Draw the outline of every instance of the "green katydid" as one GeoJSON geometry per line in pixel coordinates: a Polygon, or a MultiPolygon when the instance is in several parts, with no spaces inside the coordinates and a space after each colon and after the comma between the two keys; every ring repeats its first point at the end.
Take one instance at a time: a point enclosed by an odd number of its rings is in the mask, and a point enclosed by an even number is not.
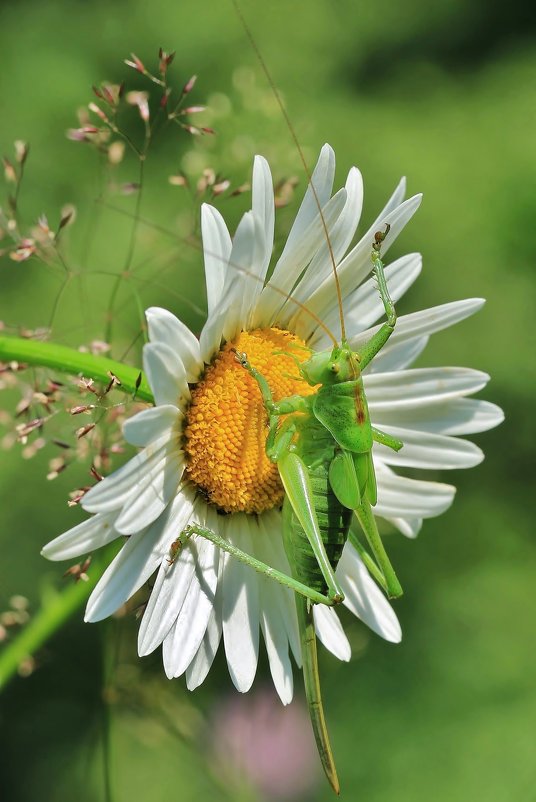
{"type": "Polygon", "coordinates": [[[361,373],[386,343],[395,328],[396,313],[387,288],[381,256],[381,244],[389,230],[387,224],[385,231],[376,233],[372,248],[372,265],[387,320],[358,353],[353,351],[344,339],[332,349],[313,354],[309,359],[297,365],[301,378],[313,387],[321,386],[313,395],[296,395],[274,402],[268,382],[249,362],[246,354],[237,352],[236,359],[258,383],[269,422],[265,453],[277,465],[285,493],[283,509],[283,539],[292,577],[278,571],[232,545],[215,532],[196,524],[189,525],[180,535],[181,542],[195,535],[206,538],[250,567],[295,591],[301,640],[304,679],[311,720],[322,764],[332,787],[338,794],[339,784],[326,726],[320,691],[313,612],[313,604],[337,605],[345,598],[334,573],[348,537],[391,597],[401,596],[402,590],[382,543],[372,510],[376,502],[376,482],[371,451],[374,440],[397,451],[402,447],[402,442],[371,426],[361,373]],[[349,529],[353,511],[357,516],[375,561],[349,529]]]}

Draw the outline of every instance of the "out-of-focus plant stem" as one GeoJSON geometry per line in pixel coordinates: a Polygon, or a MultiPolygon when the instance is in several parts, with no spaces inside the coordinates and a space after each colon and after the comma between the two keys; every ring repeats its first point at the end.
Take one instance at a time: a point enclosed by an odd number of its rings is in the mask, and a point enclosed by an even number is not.
{"type": "Polygon", "coordinates": [[[86,600],[104,570],[105,563],[99,564],[95,560],[88,575],[88,580],[70,584],[64,590],[60,591],[49,589],[44,593],[41,607],[24,628],[0,652],[0,692],[6,686],[10,679],[14,676],[25,659],[35,653],[69,618],[86,600]]]}
{"type": "Polygon", "coordinates": [[[138,399],[154,403],[153,395],[145,377],[140,370],[108,358],[78,351],[68,347],[30,339],[2,336],[0,340],[0,361],[9,362],[15,361],[36,366],[45,367],[72,375],[82,374],[83,376],[105,384],[109,383],[112,373],[120,382],[120,389],[133,395],[138,399]]]}

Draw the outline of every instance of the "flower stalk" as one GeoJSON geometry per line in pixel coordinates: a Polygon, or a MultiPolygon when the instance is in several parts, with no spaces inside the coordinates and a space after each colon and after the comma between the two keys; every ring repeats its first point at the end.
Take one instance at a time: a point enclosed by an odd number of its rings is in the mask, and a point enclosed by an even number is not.
{"type": "Polygon", "coordinates": [[[16,673],[20,666],[27,657],[31,656],[48,641],[51,636],[84,604],[100,577],[106,565],[105,560],[99,560],[98,565],[95,561],[86,581],[79,581],[70,585],[60,592],[50,589],[44,594],[41,607],[25,627],[0,653],[0,693],[16,673]]]}
{"type": "Polygon", "coordinates": [[[53,343],[21,338],[2,336],[0,340],[0,361],[9,362],[15,361],[35,366],[48,368],[72,375],[82,375],[107,385],[114,376],[118,381],[116,386],[140,400],[155,403],[152,392],[143,373],[138,369],[109,358],[79,351],[75,349],[53,343]]]}

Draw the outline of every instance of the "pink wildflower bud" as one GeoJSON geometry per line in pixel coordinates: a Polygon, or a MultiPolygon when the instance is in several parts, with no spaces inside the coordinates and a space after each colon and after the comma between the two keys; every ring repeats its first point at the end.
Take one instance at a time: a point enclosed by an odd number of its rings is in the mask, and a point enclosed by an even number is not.
{"type": "Polygon", "coordinates": [[[75,434],[76,434],[77,439],[80,439],[84,437],[95,428],[96,423],[89,423],[89,424],[76,430],[75,434]]]}
{"type": "Polygon", "coordinates": [[[178,175],[173,175],[169,176],[168,180],[171,185],[176,186],[180,186],[185,187],[189,185],[188,179],[185,175],[181,174],[176,174],[178,175]]]}
{"type": "Polygon", "coordinates": [[[146,70],[145,66],[137,56],[133,53],[131,53],[131,59],[124,59],[124,63],[128,66],[134,69],[143,74],[145,74],[146,70]]]}
{"type": "Polygon", "coordinates": [[[197,75],[193,75],[188,81],[183,88],[182,92],[182,96],[183,95],[189,94],[192,90],[195,84],[197,79],[197,75]]]}
{"type": "Polygon", "coordinates": [[[76,214],[76,208],[72,205],[68,204],[62,208],[58,231],[62,230],[64,228],[74,222],[76,214]]]}
{"type": "Polygon", "coordinates": [[[109,123],[109,119],[105,112],[95,103],[91,101],[88,105],[88,109],[95,114],[102,120],[107,123],[109,123]]]}
{"type": "Polygon", "coordinates": [[[3,162],[5,179],[10,183],[16,183],[17,179],[16,171],[12,163],[7,157],[3,157],[2,162],[3,162]]]}
{"type": "Polygon", "coordinates": [[[103,477],[97,470],[94,465],[92,465],[90,471],[91,476],[98,482],[102,481],[103,477]]]}
{"type": "Polygon", "coordinates": [[[21,140],[16,140],[14,144],[16,157],[17,162],[22,166],[25,162],[29,153],[29,144],[21,140]]]}
{"type": "Polygon", "coordinates": [[[25,424],[21,424],[16,427],[17,434],[19,438],[23,443],[26,442],[28,435],[42,427],[45,421],[45,418],[37,418],[25,424]]]}
{"type": "Polygon", "coordinates": [[[198,106],[192,106],[185,108],[184,109],[180,111],[180,114],[184,115],[202,112],[206,110],[206,106],[200,106],[202,105],[198,106]]]}
{"type": "Polygon", "coordinates": [[[193,135],[200,135],[201,133],[200,129],[195,126],[188,124],[181,124],[181,127],[189,133],[193,135]]]}
{"type": "Polygon", "coordinates": [[[230,186],[230,180],[222,180],[221,182],[214,184],[212,188],[212,192],[214,196],[218,196],[227,190],[230,186]]]}
{"type": "Polygon", "coordinates": [[[135,105],[138,107],[141,118],[146,122],[149,120],[149,116],[148,93],[145,91],[132,91],[127,93],[126,98],[127,102],[131,105],[135,105]]]}
{"type": "Polygon", "coordinates": [[[161,75],[165,76],[168,67],[173,61],[175,56],[175,52],[169,53],[169,54],[161,48],[159,50],[159,70],[161,75]]]}
{"type": "Polygon", "coordinates": [[[96,408],[96,405],[92,404],[85,405],[80,405],[72,407],[69,411],[71,415],[76,415],[88,412],[96,408]]]}
{"type": "Polygon", "coordinates": [[[23,239],[15,251],[10,252],[9,256],[13,261],[18,262],[22,262],[27,260],[35,253],[37,249],[35,243],[33,239],[23,239]]]}

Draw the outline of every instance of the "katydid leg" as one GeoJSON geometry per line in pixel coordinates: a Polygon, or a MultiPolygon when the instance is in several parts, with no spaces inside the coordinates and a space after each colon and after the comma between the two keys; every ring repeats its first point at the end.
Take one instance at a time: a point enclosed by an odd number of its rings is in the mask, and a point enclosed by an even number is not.
{"type": "Polygon", "coordinates": [[[271,390],[264,376],[257,371],[249,362],[245,353],[236,352],[236,358],[243,368],[257,381],[269,420],[269,430],[266,441],[266,454],[272,461],[277,462],[281,453],[289,447],[293,435],[290,431],[293,422],[285,422],[280,426],[280,416],[299,411],[306,411],[308,402],[304,397],[297,395],[282,399],[278,402],[274,402],[271,390]]]}
{"type": "Polygon", "coordinates": [[[282,455],[277,464],[285,492],[295,514],[308,539],[328,588],[328,596],[335,604],[344,601],[344,594],[339,584],[326,552],[315,510],[315,504],[307,467],[298,455],[292,452],[282,455]]]}
{"type": "Polygon", "coordinates": [[[395,451],[399,451],[403,446],[403,442],[392,436],[374,427],[371,427],[372,431],[373,440],[390,448],[395,451]]]}
{"type": "Polygon", "coordinates": [[[357,534],[350,528],[349,535],[349,541],[358,553],[365,566],[371,575],[384,591],[387,592],[387,587],[385,579],[382,572],[378,567],[376,563],[366,550],[359,540],[357,534]]]}
{"type": "Polygon", "coordinates": [[[236,359],[258,383],[265,406],[269,416],[269,433],[266,445],[267,455],[277,463],[280,475],[286,494],[299,521],[308,539],[328,588],[328,597],[333,604],[343,602],[344,595],[327,556],[316,516],[314,499],[306,466],[297,455],[288,450],[292,436],[292,423],[286,424],[278,431],[278,416],[308,409],[308,399],[297,395],[274,402],[270,388],[265,378],[249,362],[245,353],[236,352],[236,359]]]}
{"type": "Polygon", "coordinates": [[[186,527],[181,533],[179,538],[183,544],[192,536],[204,537],[209,540],[224,551],[261,574],[289,588],[314,603],[330,606],[334,605],[338,600],[325,595],[309,587],[303,583],[259,560],[230,543],[218,534],[207,528],[195,523],[186,527]]]}
{"type": "Polygon", "coordinates": [[[372,254],[373,272],[377,280],[379,293],[383,304],[387,319],[387,322],[382,325],[378,331],[363,347],[359,352],[360,358],[360,366],[362,370],[369,364],[376,355],[384,346],[394,330],[397,318],[395,307],[390,295],[384,273],[384,265],[382,260],[380,251],[382,242],[389,230],[388,225],[385,232],[376,234],[376,238],[373,247],[372,254]]]}

